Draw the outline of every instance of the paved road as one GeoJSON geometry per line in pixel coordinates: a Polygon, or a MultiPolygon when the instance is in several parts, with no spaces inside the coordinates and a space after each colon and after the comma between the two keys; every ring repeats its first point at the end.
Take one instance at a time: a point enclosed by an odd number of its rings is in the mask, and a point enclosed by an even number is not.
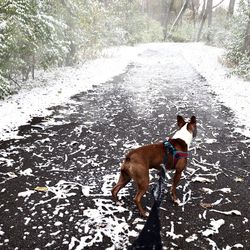
{"type": "MultiPolygon", "coordinates": [[[[187,117],[196,114],[198,122],[198,135],[191,148],[192,155],[178,189],[178,194],[181,201],[180,207],[173,205],[169,194],[172,172],[168,173],[168,186],[160,212],[162,228],[161,235],[165,249],[233,249],[239,248],[250,249],[250,194],[250,163],[250,139],[233,131],[237,125],[233,112],[223,105],[209,87],[205,79],[194,70],[184,59],[178,51],[178,46],[162,46],[161,50],[152,47],[144,51],[136,61],[128,67],[125,73],[86,92],[74,96],[66,103],[60,106],[52,107],[53,113],[50,117],[35,118],[27,125],[20,127],[19,134],[25,138],[0,143],[0,249],[125,249],[133,242],[145,223],[139,216],[132,201],[135,191],[133,184],[129,184],[120,195],[121,201],[116,205],[111,199],[110,190],[118,177],[119,165],[125,152],[137,146],[162,140],[176,129],[176,115],[181,114],[187,117]],[[44,191],[34,191],[36,187],[45,187],[44,191]]],[[[152,198],[149,192],[143,202],[149,211],[152,204],[152,198]]],[[[157,180],[157,172],[151,171],[152,183],[157,180]]]]}

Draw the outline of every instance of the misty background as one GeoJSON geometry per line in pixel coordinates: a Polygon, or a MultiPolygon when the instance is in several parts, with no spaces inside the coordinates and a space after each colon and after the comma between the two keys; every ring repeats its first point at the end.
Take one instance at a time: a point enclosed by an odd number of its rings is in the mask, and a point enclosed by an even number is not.
{"type": "Polygon", "coordinates": [[[221,62],[231,69],[231,73],[239,75],[245,79],[250,79],[250,0],[67,0],[56,0],[52,1],[46,0],[18,0],[14,1],[0,0],[0,98],[7,96],[20,88],[23,82],[36,77],[36,70],[47,70],[55,67],[72,66],[98,56],[103,49],[111,46],[130,45],[152,42],[204,42],[209,45],[225,48],[226,52],[221,62]]]}

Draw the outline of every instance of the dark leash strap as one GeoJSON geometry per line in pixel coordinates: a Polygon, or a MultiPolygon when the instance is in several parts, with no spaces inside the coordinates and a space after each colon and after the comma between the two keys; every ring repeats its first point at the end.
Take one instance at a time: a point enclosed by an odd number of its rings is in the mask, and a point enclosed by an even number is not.
{"type": "Polygon", "coordinates": [[[170,152],[173,156],[174,162],[174,168],[179,158],[186,158],[189,156],[188,152],[177,151],[171,143],[168,140],[163,142],[164,146],[164,155],[163,164],[161,165],[161,169],[159,173],[159,178],[157,182],[152,190],[152,194],[154,199],[154,203],[144,227],[137,238],[129,249],[131,250],[138,249],[151,250],[153,249],[158,250],[162,250],[162,245],[160,232],[161,230],[161,226],[159,216],[159,208],[163,199],[164,192],[166,185],[166,169],[170,166],[167,166],[168,159],[168,155],[170,152]]]}
{"type": "Polygon", "coordinates": [[[158,181],[155,185],[152,190],[152,193],[154,198],[154,202],[156,202],[158,206],[159,207],[162,201],[165,188],[166,180],[166,169],[164,165],[161,165],[161,169],[159,173],[159,177],[158,181]]]}
{"type": "Polygon", "coordinates": [[[159,173],[159,177],[158,182],[157,182],[152,190],[152,194],[154,199],[154,203],[144,227],[138,237],[129,249],[131,250],[138,249],[144,249],[153,250],[151,249],[161,250],[162,248],[161,236],[160,234],[161,228],[159,216],[159,208],[162,201],[165,188],[166,180],[166,170],[165,166],[162,165],[159,173]]]}

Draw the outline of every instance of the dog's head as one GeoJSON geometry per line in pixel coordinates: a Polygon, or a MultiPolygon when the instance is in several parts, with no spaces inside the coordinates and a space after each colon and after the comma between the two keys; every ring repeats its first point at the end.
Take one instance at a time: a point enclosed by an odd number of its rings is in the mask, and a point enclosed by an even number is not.
{"type": "Polygon", "coordinates": [[[177,118],[177,124],[180,130],[187,124],[186,129],[191,133],[193,137],[196,137],[197,133],[196,117],[194,116],[192,116],[189,122],[185,122],[184,118],[182,116],[178,115],[177,118]]]}
{"type": "Polygon", "coordinates": [[[179,130],[173,135],[172,139],[180,139],[184,141],[187,145],[188,149],[189,148],[192,140],[196,135],[197,131],[196,124],[196,117],[194,116],[192,116],[189,122],[185,122],[184,118],[183,117],[178,115],[177,118],[177,124],[179,128],[179,130]]]}

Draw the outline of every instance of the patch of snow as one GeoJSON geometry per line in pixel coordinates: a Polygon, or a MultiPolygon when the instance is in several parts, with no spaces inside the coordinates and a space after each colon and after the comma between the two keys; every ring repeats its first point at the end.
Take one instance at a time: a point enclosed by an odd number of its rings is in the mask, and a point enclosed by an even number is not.
{"type": "Polygon", "coordinates": [[[218,140],[214,139],[209,139],[209,138],[205,140],[206,143],[211,144],[216,142],[218,140]]]}
{"type": "Polygon", "coordinates": [[[7,24],[7,22],[5,21],[1,21],[0,24],[0,30],[2,30],[6,28],[7,24]]]}
{"type": "MultiPolygon", "coordinates": [[[[5,140],[21,137],[16,135],[18,126],[25,124],[34,116],[45,116],[51,113],[47,108],[68,101],[69,97],[80,92],[92,89],[93,85],[97,85],[107,81],[124,72],[129,63],[134,62],[138,62],[145,59],[138,56],[143,51],[149,49],[159,51],[165,48],[173,48],[185,58],[200,74],[204,76],[214,91],[219,95],[219,99],[225,103],[225,105],[233,110],[237,119],[237,126],[236,130],[250,137],[250,93],[249,82],[244,81],[236,77],[227,78],[228,70],[218,61],[225,52],[221,49],[205,45],[201,43],[155,43],[151,44],[143,44],[132,47],[118,47],[107,49],[103,51],[103,57],[93,60],[88,61],[84,64],[76,67],[64,67],[45,72],[44,71],[38,72],[35,80],[31,80],[26,83],[22,84],[22,88],[19,93],[0,101],[0,112],[1,116],[0,133],[0,140],[5,140]]],[[[136,145],[126,144],[128,148],[136,145]]],[[[213,143],[214,139],[208,142],[213,143]]]]}
{"type": "Polygon", "coordinates": [[[212,189],[203,187],[202,190],[204,192],[208,194],[212,194],[214,191],[212,189]]]}
{"type": "Polygon", "coordinates": [[[221,249],[223,250],[229,250],[237,248],[243,248],[245,247],[241,244],[240,243],[236,244],[232,246],[226,246],[226,248],[221,249]]]}
{"type": "Polygon", "coordinates": [[[206,240],[208,241],[210,246],[212,246],[212,248],[210,249],[215,250],[219,250],[219,248],[216,243],[217,242],[215,242],[212,240],[208,238],[206,240]]]}
{"type": "Polygon", "coordinates": [[[5,162],[7,167],[9,167],[13,166],[14,162],[14,160],[13,159],[9,159],[2,157],[0,157],[0,163],[1,163],[5,162]]]}
{"type": "Polygon", "coordinates": [[[213,206],[215,206],[221,203],[223,199],[224,198],[222,198],[210,204],[213,206]]]}
{"type": "Polygon", "coordinates": [[[25,124],[34,116],[46,116],[52,113],[47,108],[56,105],[58,105],[68,100],[71,96],[80,92],[92,89],[93,85],[97,85],[107,81],[124,72],[127,66],[140,51],[140,48],[136,47],[120,47],[106,50],[102,53],[106,56],[104,57],[89,61],[84,64],[77,67],[65,67],[59,68],[46,72],[42,71],[37,73],[38,74],[35,80],[31,80],[23,84],[23,86],[19,93],[0,101],[0,112],[1,116],[0,131],[0,140],[4,140],[16,138],[20,138],[17,134],[18,126],[25,124]]]}
{"type": "Polygon", "coordinates": [[[26,191],[20,192],[18,193],[18,197],[24,197],[25,199],[25,201],[33,194],[37,192],[33,190],[28,190],[26,191]]]}
{"type": "Polygon", "coordinates": [[[208,237],[214,234],[215,234],[219,233],[219,229],[224,223],[225,225],[225,220],[221,219],[217,220],[211,219],[210,222],[211,227],[202,232],[202,235],[206,237],[208,237]]]}
{"type": "Polygon", "coordinates": [[[198,182],[205,183],[209,183],[213,182],[213,180],[206,178],[198,176],[197,176],[193,178],[192,177],[192,182],[198,182]]]}
{"type": "Polygon", "coordinates": [[[62,222],[58,221],[54,223],[55,226],[59,226],[63,224],[62,222]]]}
{"type": "Polygon", "coordinates": [[[194,241],[198,239],[198,236],[195,234],[192,235],[185,239],[185,241],[189,243],[190,242],[194,241]]]}
{"type": "Polygon", "coordinates": [[[171,223],[171,228],[169,232],[166,232],[166,235],[169,236],[174,240],[175,239],[181,238],[184,236],[181,234],[175,234],[174,231],[174,222],[173,221],[169,222],[171,223]]]}
{"type": "Polygon", "coordinates": [[[216,212],[221,214],[230,215],[234,215],[241,216],[241,212],[237,210],[226,211],[222,211],[211,209],[210,211],[216,212]]]}
{"type": "Polygon", "coordinates": [[[250,94],[249,81],[245,81],[235,76],[228,77],[229,73],[229,69],[228,69],[220,63],[222,57],[225,52],[223,49],[204,45],[205,44],[199,43],[188,43],[181,46],[182,54],[187,61],[207,80],[210,85],[212,90],[218,95],[220,101],[222,101],[226,106],[230,108],[234,111],[237,121],[237,125],[239,124],[241,126],[237,126],[236,131],[241,133],[250,138],[250,94]]]}
{"type": "Polygon", "coordinates": [[[120,219],[112,215],[116,213],[121,213],[129,210],[120,206],[114,205],[116,204],[111,204],[110,200],[104,199],[94,199],[95,205],[98,208],[88,208],[83,211],[83,215],[84,219],[82,225],[84,225],[84,232],[89,234],[79,239],[72,237],[70,242],[69,249],[73,249],[77,241],[79,245],[76,249],[83,249],[86,247],[90,247],[97,242],[102,242],[103,236],[109,237],[111,241],[115,246],[119,248],[124,246],[125,241],[128,245],[128,240],[127,235],[130,235],[129,231],[129,227],[124,217],[120,219]],[[126,234],[122,234],[123,231],[126,234]]]}
{"type": "Polygon", "coordinates": [[[243,221],[243,224],[247,223],[249,221],[248,218],[245,217],[243,221]]]}
{"type": "Polygon", "coordinates": [[[25,170],[21,170],[19,173],[20,175],[27,176],[35,176],[31,173],[33,172],[31,168],[29,168],[25,170]]]}
{"type": "Polygon", "coordinates": [[[220,189],[214,190],[217,191],[220,192],[218,191],[225,193],[231,193],[231,188],[222,188],[220,189]]]}
{"type": "Polygon", "coordinates": [[[184,193],[182,202],[181,203],[179,199],[177,199],[176,203],[177,201],[178,206],[182,206],[183,208],[183,212],[184,210],[184,205],[186,204],[191,200],[192,194],[191,190],[188,190],[188,192],[184,193]]]}
{"type": "Polygon", "coordinates": [[[30,217],[26,217],[24,218],[25,222],[25,223],[23,224],[28,225],[31,220],[31,218],[30,217]]]}

